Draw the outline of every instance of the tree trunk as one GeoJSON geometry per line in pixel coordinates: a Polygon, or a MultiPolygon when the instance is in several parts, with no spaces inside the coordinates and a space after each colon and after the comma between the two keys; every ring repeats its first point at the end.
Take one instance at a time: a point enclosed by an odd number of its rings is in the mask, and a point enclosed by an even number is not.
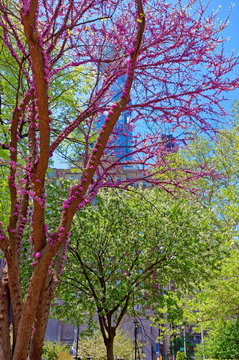
{"type": "Polygon", "coordinates": [[[107,355],[107,360],[114,360],[113,347],[113,345],[114,337],[112,338],[107,340],[107,343],[104,345],[106,345],[107,355]]]}
{"type": "Polygon", "coordinates": [[[16,340],[17,339],[18,325],[21,317],[22,303],[21,282],[19,272],[19,266],[18,259],[16,254],[11,254],[11,250],[8,250],[10,251],[6,253],[7,264],[8,278],[8,285],[10,294],[11,302],[12,313],[13,329],[13,343],[12,347],[13,351],[14,351],[16,340]]]}
{"type": "Polygon", "coordinates": [[[9,331],[9,317],[10,303],[10,299],[8,285],[8,280],[6,268],[2,270],[2,278],[0,282],[0,359],[9,360],[11,359],[10,334],[9,331]]]}
{"type": "Polygon", "coordinates": [[[43,286],[40,296],[39,301],[36,312],[35,320],[34,325],[35,330],[32,335],[30,346],[29,355],[29,360],[41,360],[42,348],[44,344],[44,340],[48,319],[50,311],[51,299],[51,291],[49,283],[49,277],[48,275],[45,282],[45,286],[43,286]]]}
{"type": "Polygon", "coordinates": [[[34,326],[35,330],[31,338],[29,354],[29,360],[41,360],[42,348],[44,344],[44,339],[48,321],[50,310],[51,304],[54,294],[59,282],[58,277],[62,264],[62,257],[64,253],[64,249],[65,243],[63,243],[59,248],[55,266],[53,274],[50,277],[47,273],[44,286],[43,286],[40,294],[39,301],[36,312],[34,326]]]}
{"type": "MultiPolygon", "coordinates": [[[[16,344],[14,351],[13,360],[26,360],[29,354],[29,346],[33,332],[34,322],[42,288],[42,284],[45,283],[48,268],[50,261],[42,256],[41,261],[35,267],[34,271],[32,275],[28,289],[26,293],[25,300],[18,329],[17,339],[16,344]]],[[[51,254],[47,251],[45,256],[50,258],[51,254]]]]}
{"type": "Polygon", "coordinates": [[[109,312],[105,317],[100,314],[100,309],[98,309],[98,317],[101,331],[106,349],[107,355],[107,360],[114,360],[113,346],[114,340],[116,333],[116,327],[114,326],[112,326],[112,313],[109,312]]]}

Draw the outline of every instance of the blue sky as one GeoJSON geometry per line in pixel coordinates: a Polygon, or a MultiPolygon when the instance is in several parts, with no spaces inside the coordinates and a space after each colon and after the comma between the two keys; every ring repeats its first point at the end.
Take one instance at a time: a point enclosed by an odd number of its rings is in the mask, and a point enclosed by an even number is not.
{"type": "MultiPolygon", "coordinates": [[[[234,4],[229,20],[228,26],[223,33],[223,38],[230,38],[225,44],[225,50],[227,54],[230,54],[232,50],[235,50],[235,55],[239,55],[239,1],[237,0],[231,1],[233,0],[210,0],[210,9],[216,10],[220,6],[221,6],[219,10],[218,17],[220,19],[224,19],[227,15],[231,8],[232,4],[234,4]]],[[[233,92],[227,94],[228,100],[225,104],[227,111],[230,111],[234,99],[239,100],[239,88],[233,92]]],[[[238,64],[236,71],[239,76],[239,66],[238,64]]]]}
{"type": "MultiPolygon", "coordinates": [[[[216,10],[220,7],[218,15],[218,19],[221,20],[225,19],[230,10],[232,5],[234,4],[231,13],[229,20],[229,24],[222,34],[223,38],[229,38],[225,45],[224,44],[226,54],[229,55],[234,50],[236,56],[237,54],[239,58],[239,0],[210,0],[209,10],[216,10]]],[[[234,100],[239,100],[239,89],[238,89],[225,95],[228,100],[224,102],[224,106],[228,113],[231,111],[234,100]]],[[[55,154],[54,158],[56,167],[62,167],[63,163],[61,158],[61,161],[55,154]]],[[[239,66],[238,64],[236,71],[239,77],[239,66]]],[[[205,4],[208,0],[204,0],[205,4]]],[[[66,166],[66,164],[63,165],[66,166]]]]}

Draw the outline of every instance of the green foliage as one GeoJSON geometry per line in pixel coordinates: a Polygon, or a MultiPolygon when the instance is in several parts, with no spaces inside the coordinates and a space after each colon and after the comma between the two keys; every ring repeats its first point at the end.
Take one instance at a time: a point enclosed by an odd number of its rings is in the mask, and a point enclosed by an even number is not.
{"type": "Polygon", "coordinates": [[[209,357],[205,348],[205,344],[201,343],[196,345],[195,355],[195,359],[198,360],[203,360],[204,358],[209,359],[209,357]]]}
{"type": "Polygon", "coordinates": [[[177,353],[176,360],[188,360],[188,359],[187,355],[183,352],[178,351],[177,353]]]}
{"type": "MultiPolygon", "coordinates": [[[[9,53],[3,43],[1,31],[0,33],[0,143],[4,143],[9,144],[10,141],[7,118],[9,114],[11,107],[14,102],[17,83],[17,67],[9,53]]],[[[8,159],[9,151],[0,147],[0,186],[1,190],[0,205],[1,220],[4,227],[8,225],[10,206],[10,197],[8,185],[8,174],[9,176],[8,159]]]]}
{"type": "Polygon", "coordinates": [[[58,354],[60,353],[60,354],[64,353],[66,357],[68,353],[69,355],[70,353],[70,351],[68,345],[57,342],[46,341],[44,345],[42,355],[43,353],[43,358],[45,358],[47,360],[58,360],[59,358],[58,354]]]}
{"type": "MultiPolygon", "coordinates": [[[[99,331],[95,331],[93,336],[89,337],[85,337],[79,340],[78,346],[79,348],[78,352],[78,356],[82,360],[86,360],[90,358],[97,360],[106,360],[107,358],[106,349],[103,340],[102,336],[99,331]]],[[[127,360],[131,360],[133,356],[134,352],[134,345],[127,332],[125,335],[122,330],[118,330],[116,334],[114,341],[114,354],[115,358],[118,358],[127,360]]]]}
{"type": "Polygon", "coordinates": [[[57,352],[56,351],[54,347],[54,345],[55,344],[49,343],[45,345],[44,345],[42,353],[44,357],[48,360],[58,360],[57,352]]]}
{"type": "MultiPolygon", "coordinates": [[[[239,164],[239,129],[238,114],[236,113],[230,128],[225,130],[221,130],[217,137],[216,141],[199,137],[192,141],[186,149],[182,149],[176,154],[171,155],[178,166],[187,167],[191,169],[195,169],[205,164],[205,171],[209,171],[209,169],[213,169],[214,173],[213,177],[205,177],[195,180],[192,184],[198,191],[200,201],[212,211],[214,216],[215,225],[225,239],[238,238],[237,226],[239,219],[238,215],[239,205],[238,199],[239,197],[239,189],[238,184],[239,176],[238,172],[239,164]]],[[[233,111],[237,111],[236,105],[233,111]]]]}
{"type": "MultiPolygon", "coordinates": [[[[56,73],[51,79],[49,89],[49,95],[51,99],[49,103],[49,109],[52,113],[53,126],[51,134],[53,139],[64,129],[65,125],[77,117],[84,106],[89,89],[92,89],[92,82],[95,81],[93,72],[88,66],[78,66],[73,68],[65,67],[68,61],[63,54],[59,60],[57,65],[63,69],[56,73]]],[[[24,76],[20,78],[19,66],[4,43],[0,32],[0,143],[9,144],[10,134],[8,130],[9,126],[9,115],[15,105],[19,105],[19,100],[29,88],[29,84],[24,76]]],[[[59,155],[74,161],[79,160],[79,154],[85,144],[85,138],[78,128],[77,128],[62,142],[56,152],[59,155]]],[[[22,152],[26,159],[28,150],[27,140],[28,124],[27,112],[24,113],[19,135],[18,150],[22,152]]],[[[27,73],[31,72],[27,59],[19,50],[18,47],[12,44],[19,58],[22,62],[21,66],[27,73]]],[[[0,150],[0,159],[6,161],[5,167],[8,162],[8,149],[0,150]],[[5,156],[1,156],[3,152],[5,156]]],[[[21,24],[9,14],[11,20],[19,30],[20,39],[23,31],[21,24]]],[[[94,141],[96,137],[96,132],[94,127],[88,139],[90,147],[91,140],[94,141]]],[[[20,155],[18,161],[20,166],[20,155]]],[[[60,50],[56,47],[55,51],[60,50]]],[[[14,44],[14,38],[12,40],[14,44]]]]}
{"type": "Polygon", "coordinates": [[[204,346],[197,346],[196,357],[198,359],[202,359],[203,357],[202,355],[204,350],[204,354],[207,358],[216,359],[239,359],[239,340],[238,342],[239,334],[239,321],[229,321],[222,326],[221,326],[215,330],[210,332],[208,337],[207,337],[204,346]]]}
{"type": "MultiPolygon", "coordinates": [[[[212,210],[215,218],[215,224],[224,236],[229,238],[236,235],[235,231],[239,219],[238,214],[239,206],[238,199],[239,191],[238,184],[239,176],[238,172],[239,164],[239,123],[238,102],[233,109],[233,116],[230,128],[221,130],[218,134],[216,140],[209,139],[199,135],[194,138],[186,148],[182,148],[177,152],[169,155],[172,163],[172,168],[180,167],[188,169],[192,171],[202,167],[205,172],[210,171],[213,176],[206,176],[193,180],[190,184],[190,188],[194,188],[200,201],[212,210]]],[[[176,176],[174,171],[164,176],[176,176]]]]}
{"type": "MultiPolygon", "coordinates": [[[[109,191],[99,193],[93,206],[89,205],[76,215],[70,237],[69,248],[58,296],[63,300],[62,304],[53,308],[53,315],[72,323],[83,323],[88,317],[93,318],[97,310],[103,317],[110,312],[114,313],[115,319],[120,314],[125,304],[127,297],[129,297],[128,311],[132,310],[132,293],[134,292],[135,302],[141,305],[141,312],[147,306],[154,306],[156,301],[162,307],[167,305],[167,311],[173,308],[174,300],[166,294],[163,298],[159,285],[163,288],[165,294],[168,283],[173,279],[175,286],[182,288],[195,288],[195,284],[204,277],[209,277],[210,269],[215,263],[215,257],[219,258],[220,238],[213,235],[213,229],[210,223],[210,214],[205,212],[199,204],[191,203],[184,199],[175,199],[155,189],[136,193],[109,191]],[[150,296],[143,296],[146,292],[150,296]]],[[[52,191],[52,195],[58,202],[58,196],[54,196],[52,191]]]]}
{"type": "Polygon", "coordinates": [[[196,167],[203,163],[207,162],[207,168],[213,167],[215,172],[215,177],[212,179],[206,177],[194,182],[196,188],[200,189],[200,200],[206,208],[210,212],[214,226],[214,232],[215,236],[219,236],[224,244],[221,249],[221,259],[217,259],[218,266],[210,270],[210,277],[206,278],[192,291],[183,295],[177,305],[184,313],[184,321],[190,324],[194,324],[197,330],[206,329],[215,329],[223,325],[226,319],[233,320],[238,311],[239,291],[238,282],[238,272],[239,250],[238,246],[239,202],[238,172],[239,160],[238,110],[236,105],[234,109],[235,112],[233,122],[230,129],[222,130],[218,137],[216,143],[199,137],[186,149],[174,155],[174,161],[190,167],[196,167]]]}
{"type": "MultiPolygon", "coordinates": [[[[65,122],[70,122],[77,117],[83,106],[88,92],[92,87],[92,84],[94,80],[93,72],[86,66],[79,66],[69,70],[68,68],[60,71],[51,80],[50,88],[51,104],[51,110],[53,113],[53,118],[54,128],[52,134],[55,138],[55,135],[64,130],[65,122]],[[62,121],[63,118],[66,121],[62,121]]],[[[85,138],[80,130],[77,127],[60,145],[57,151],[57,153],[72,162],[79,161],[79,155],[82,149],[85,145],[85,138]]],[[[94,128],[88,140],[90,145],[91,141],[94,141],[97,135],[94,128]]],[[[63,68],[67,60],[62,56],[60,61],[63,68]]]]}
{"type": "MultiPolygon", "coordinates": [[[[51,97],[50,108],[54,122],[54,127],[51,134],[55,138],[58,133],[63,129],[66,123],[77,117],[82,105],[85,100],[85,95],[91,86],[93,79],[93,73],[88,67],[78,66],[71,70],[67,69],[59,71],[51,80],[49,95],[51,97]]],[[[18,101],[28,89],[29,85],[24,76],[19,79],[19,70],[18,65],[7,48],[4,44],[2,35],[0,32],[0,143],[8,146],[10,142],[9,121],[9,115],[14,107],[18,105],[18,101]]],[[[1,189],[0,208],[1,217],[4,227],[7,225],[9,219],[10,203],[10,198],[8,182],[9,168],[8,164],[9,158],[9,151],[6,146],[0,149],[0,185],[1,189]]],[[[82,148],[82,142],[84,138],[77,127],[59,147],[56,151],[60,154],[69,157],[72,161],[79,157],[79,153],[82,148]]],[[[27,134],[29,122],[25,113],[19,131],[18,154],[18,166],[25,166],[25,160],[28,155],[27,134]],[[23,156],[19,155],[22,151],[23,156]]],[[[22,60],[22,67],[28,73],[30,72],[27,61],[15,45],[15,50],[20,60],[22,60]]],[[[12,22],[18,29],[23,26],[9,13],[12,22]]],[[[63,67],[67,63],[63,55],[59,61],[63,67]]],[[[95,129],[93,129],[90,139],[95,139],[95,129]]],[[[19,31],[20,37],[22,32],[23,31],[19,31]]]]}
{"type": "Polygon", "coordinates": [[[205,328],[217,327],[223,324],[226,319],[233,319],[238,312],[239,292],[238,270],[239,252],[237,248],[233,248],[227,259],[224,260],[220,271],[214,271],[213,278],[209,281],[203,281],[201,284],[201,290],[192,297],[188,299],[184,311],[185,316],[191,323],[196,324],[199,322],[205,328]]]}

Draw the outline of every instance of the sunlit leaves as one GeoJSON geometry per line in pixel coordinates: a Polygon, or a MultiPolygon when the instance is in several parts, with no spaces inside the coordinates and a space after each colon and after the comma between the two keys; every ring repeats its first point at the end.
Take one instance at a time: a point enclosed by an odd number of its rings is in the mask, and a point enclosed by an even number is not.
{"type": "Polygon", "coordinates": [[[208,275],[208,267],[214,266],[215,257],[220,244],[220,239],[213,235],[209,214],[204,212],[200,205],[193,203],[189,204],[185,199],[174,199],[155,189],[136,193],[106,191],[97,195],[93,206],[88,206],[77,214],[72,228],[68,254],[62,279],[60,296],[65,302],[60,306],[53,309],[55,313],[71,321],[76,321],[76,316],[72,317],[72,308],[78,308],[77,313],[80,321],[84,321],[86,313],[94,315],[97,311],[103,316],[112,311],[117,315],[124,305],[128,294],[131,299],[134,291],[134,300],[141,305],[141,312],[146,305],[154,306],[155,301],[160,301],[162,289],[166,289],[168,284],[171,280],[181,288],[192,288],[199,280],[208,275]]]}

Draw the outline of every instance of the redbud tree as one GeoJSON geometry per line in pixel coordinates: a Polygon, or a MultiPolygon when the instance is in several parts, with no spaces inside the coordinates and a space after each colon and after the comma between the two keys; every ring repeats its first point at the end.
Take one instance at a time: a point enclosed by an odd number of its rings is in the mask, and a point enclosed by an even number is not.
{"type": "Polygon", "coordinates": [[[124,188],[140,180],[157,184],[168,191],[184,187],[188,190],[193,179],[211,172],[203,164],[197,172],[188,169],[181,181],[180,170],[167,163],[162,133],[169,133],[179,140],[185,141],[195,129],[213,135],[213,130],[225,115],[222,105],[223,92],[231,90],[238,86],[238,79],[232,79],[231,73],[238,59],[224,55],[221,34],[227,23],[217,23],[217,13],[210,14],[200,0],[177,1],[145,0],[130,1],[126,0],[0,0],[0,21],[1,61],[4,65],[1,69],[1,136],[0,141],[2,158],[1,165],[8,178],[10,206],[5,208],[0,231],[0,247],[5,259],[1,284],[0,305],[0,358],[8,360],[40,359],[42,346],[52,297],[58,281],[74,214],[92,200],[101,187],[115,187],[124,188]],[[81,172],[79,183],[73,186],[59,209],[61,217],[58,227],[51,230],[46,222],[47,202],[45,195],[45,187],[50,159],[60,149],[70,147],[72,143],[78,144],[78,156],[81,172]],[[24,255],[20,256],[25,227],[30,226],[29,244],[32,248],[32,274],[27,289],[23,291],[19,267],[24,261],[24,255]],[[122,166],[137,165],[139,170],[133,179],[128,180],[119,176],[122,166]],[[164,180],[162,175],[168,170],[175,173],[173,180],[164,180]],[[126,152],[123,148],[120,138],[130,134],[126,152]],[[12,312],[13,340],[10,346],[9,321],[12,312]],[[73,95],[64,103],[64,94],[70,87],[73,95]],[[123,125],[118,121],[122,113],[127,115],[127,121],[123,125]]]}

